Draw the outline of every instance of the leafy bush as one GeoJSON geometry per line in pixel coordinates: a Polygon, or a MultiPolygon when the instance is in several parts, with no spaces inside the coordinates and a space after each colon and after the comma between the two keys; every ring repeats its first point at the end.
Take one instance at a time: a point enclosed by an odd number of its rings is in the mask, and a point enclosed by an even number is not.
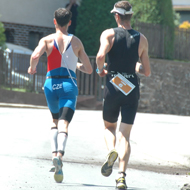
{"type": "Polygon", "coordinates": [[[98,51],[100,43],[99,40],[101,34],[104,30],[108,28],[117,27],[116,23],[114,18],[110,12],[113,8],[114,4],[118,1],[116,0],[99,0],[93,1],[95,0],[82,0],[80,5],[78,9],[78,13],[76,31],[76,36],[80,38],[84,45],[86,51],[88,55],[96,55],[98,51]]]}
{"type": "Polygon", "coordinates": [[[3,24],[0,22],[0,47],[2,47],[5,43],[6,40],[4,32],[5,31],[4,28],[3,24]]]}
{"type": "Polygon", "coordinates": [[[180,14],[178,13],[173,9],[174,25],[178,27],[180,24],[180,14]]]}
{"type": "MultiPolygon", "coordinates": [[[[110,28],[117,27],[115,20],[110,13],[113,7],[117,0],[95,0],[97,1],[91,0],[82,0],[80,5],[78,9],[78,14],[76,31],[76,35],[80,38],[84,45],[86,51],[88,55],[96,55],[98,51],[99,45],[99,39],[102,32],[106,29],[110,28]]],[[[133,7],[134,14],[132,20],[132,26],[134,27],[136,22],[150,23],[161,24],[166,31],[165,38],[165,44],[164,51],[165,49],[165,54],[168,58],[172,57],[173,50],[174,36],[174,16],[172,2],[171,0],[129,0],[133,7]]]]}
{"type": "Polygon", "coordinates": [[[132,23],[134,24],[136,21],[146,23],[160,24],[169,26],[173,27],[174,23],[173,9],[172,2],[171,0],[130,0],[129,2],[132,4],[134,13],[132,23]]]}
{"type": "Polygon", "coordinates": [[[172,59],[173,55],[174,41],[174,15],[175,17],[173,10],[172,0],[130,0],[131,5],[132,4],[134,12],[132,23],[132,27],[133,26],[138,22],[149,23],[158,24],[162,25],[162,27],[165,32],[164,51],[166,58],[171,59],[172,59]]]}

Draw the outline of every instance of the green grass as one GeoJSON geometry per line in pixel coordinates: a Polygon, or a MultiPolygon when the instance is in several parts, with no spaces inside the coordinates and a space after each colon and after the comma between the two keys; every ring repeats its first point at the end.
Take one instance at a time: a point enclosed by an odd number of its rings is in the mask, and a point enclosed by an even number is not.
{"type": "MultiPolygon", "coordinates": [[[[12,91],[25,92],[27,92],[27,90],[23,88],[12,88],[12,91]]],[[[10,87],[2,86],[0,88],[6,90],[11,90],[11,88],[10,87]]]]}

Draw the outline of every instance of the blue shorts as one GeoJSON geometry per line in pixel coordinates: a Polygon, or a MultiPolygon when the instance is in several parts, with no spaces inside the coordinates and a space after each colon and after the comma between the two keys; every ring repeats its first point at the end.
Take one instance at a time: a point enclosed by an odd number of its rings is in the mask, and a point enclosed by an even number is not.
{"type": "MultiPolygon", "coordinates": [[[[68,78],[69,79],[63,78],[47,78],[44,85],[44,91],[48,107],[50,110],[53,116],[60,113],[61,112],[63,112],[63,108],[68,108],[74,112],[76,108],[77,98],[78,94],[78,90],[77,86],[73,83],[72,79],[68,78]]],[[[74,81],[76,83],[77,83],[75,79],[74,81]]],[[[56,119],[58,118],[53,118],[56,119]]]]}

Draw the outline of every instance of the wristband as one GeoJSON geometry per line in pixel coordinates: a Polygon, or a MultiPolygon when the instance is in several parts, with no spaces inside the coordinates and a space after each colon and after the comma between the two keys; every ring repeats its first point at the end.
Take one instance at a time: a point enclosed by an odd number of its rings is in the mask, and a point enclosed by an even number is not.
{"type": "Polygon", "coordinates": [[[96,71],[97,74],[103,73],[102,72],[104,68],[103,67],[100,71],[99,68],[97,68],[96,71]]]}
{"type": "Polygon", "coordinates": [[[98,68],[96,70],[97,74],[103,73],[101,72],[105,69],[104,68],[106,68],[106,64],[104,64],[103,68],[101,70],[98,68]]]}

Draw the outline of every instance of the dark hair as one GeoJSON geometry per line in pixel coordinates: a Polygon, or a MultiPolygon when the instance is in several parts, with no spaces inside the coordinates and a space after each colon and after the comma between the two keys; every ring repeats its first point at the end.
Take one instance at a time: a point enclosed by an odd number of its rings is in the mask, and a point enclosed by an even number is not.
{"type": "MultiPolygon", "coordinates": [[[[117,1],[119,2],[115,3],[114,7],[115,5],[115,7],[125,9],[126,11],[130,11],[131,7],[132,8],[131,4],[127,1],[117,1]]],[[[122,21],[123,20],[130,20],[132,16],[132,14],[122,15],[118,13],[122,21]]]]}
{"type": "Polygon", "coordinates": [[[54,18],[56,19],[58,25],[62,27],[68,24],[71,19],[72,15],[71,11],[68,10],[64,8],[60,8],[56,10],[54,14],[54,18]]]}

